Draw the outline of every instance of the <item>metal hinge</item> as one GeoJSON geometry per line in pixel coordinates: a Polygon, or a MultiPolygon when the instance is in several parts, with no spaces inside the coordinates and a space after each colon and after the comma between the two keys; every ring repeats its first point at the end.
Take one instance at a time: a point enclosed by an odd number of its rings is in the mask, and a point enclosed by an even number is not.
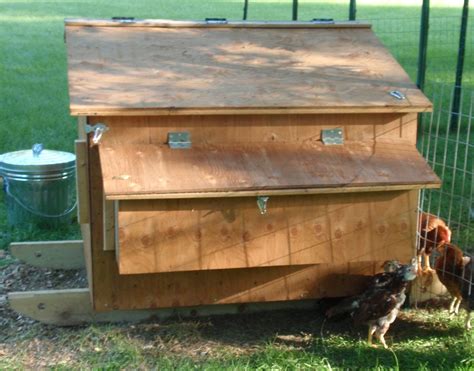
{"type": "Polygon", "coordinates": [[[228,22],[226,18],[205,18],[205,22],[208,24],[227,24],[228,22]]]}
{"type": "Polygon", "coordinates": [[[321,136],[322,142],[326,145],[337,145],[344,144],[344,141],[343,132],[342,128],[337,128],[335,129],[328,129],[322,130],[321,136]]]}
{"type": "Polygon", "coordinates": [[[191,148],[191,143],[190,134],[187,132],[169,132],[168,135],[168,144],[170,148],[175,149],[186,149],[191,148]]]}
{"type": "Polygon", "coordinates": [[[310,21],[311,23],[322,24],[333,24],[335,23],[334,19],[330,18],[315,18],[310,21]]]}
{"type": "Polygon", "coordinates": [[[112,17],[112,20],[116,22],[128,24],[129,23],[135,23],[135,18],[133,17],[125,17],[119,16],[121,17],[112,17]]]}
{"type": "Polygon", "coordinates": [[[100,141],[102,137],[103,133],[104,133],[109,130],[109,127],[104,124],[100,123],[98,123],[92,126],[87,124],[86,123],[85,128],[86,134],[93,133],[92,140],[93,144],[97,145],[100,141]]]}

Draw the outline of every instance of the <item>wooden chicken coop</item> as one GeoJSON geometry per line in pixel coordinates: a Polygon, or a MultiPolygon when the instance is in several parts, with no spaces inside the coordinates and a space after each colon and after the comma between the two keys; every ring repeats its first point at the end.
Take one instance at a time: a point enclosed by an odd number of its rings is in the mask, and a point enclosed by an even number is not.
{"type": "Polygon", "coordinates": [[[257,22],[134,20],[66,20],[70,106],[71,114],[79,117],[79,138],[77,142],[79,210],[92,303],[95,311],[165,308],[217,304],[289,301],[356,294],[365,276],[375,273],[386,259],[398,259],[405,262],[414,256],[419,188],[440,186],[439,180],[416,149],[417,113],[431,110],[431,104],[372,32],[370,25],[352,22],[332,23],[304,22],[278,23],[257,22]]]}

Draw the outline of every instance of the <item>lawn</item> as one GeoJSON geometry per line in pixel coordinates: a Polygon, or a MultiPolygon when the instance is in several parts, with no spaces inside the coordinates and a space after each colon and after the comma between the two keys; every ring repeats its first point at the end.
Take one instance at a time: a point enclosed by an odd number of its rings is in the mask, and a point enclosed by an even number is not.
{"type": "MultiPolygon", "coordinates": [[[[132,328],[124,326],[91,326],[72,330],[52,328],[38,324],[28,325],[16,335],[0,343],[0,368],[18,367],[22,364],[28,365],[28,358],[43,359],[35,349],[44,352],[43,360],[52,359],[62,366],[127,368],[152,367],[172,368],[178,365],[188,368],[205,366],[212,369],[233,368],[337,368],[468,369],[474,368],[473,335],[463,334],[460,319],[452,321],[440,312],[407,312],[395,332],[393,351],[369,349],[364,343],[365,331],[347,329],[348,323],[341,327],[328,325],[335,333],[324,333],[322,319],[302,312],[299,321],[276,313],[271,325],[263,318],[269,329],[259,325],[261,317],[240,317],[237,322],[258,328],[247,337],[232,325],[233,319],[211,319],[200,321],[172,321],[162,325],[145,325],[132,328]],[[190,344],[191,351],[184,351],[175,342],[190,344]],[[278,337],[288,334],[293,341],[283,341],[278,337]],[[285,326],[285,320],[291,320],[291,325],[285,326]],[[2,358],[2,351],[9,355],[2,358]],[[15,347],[9,341],[20,345],[15,347]]],[[[72,151],[76,135],[75,118],[69,117],[63,19],[67,17],[109,18],[113,16],[132,16],[140,18],[199,19],[207,17],[224,17],[237,20],[242,18],[243,0],[144,0],[140,1],[68,0],[26,0],[13,2],[0,0],[0,153],[29,148],[40,141],[49,149],[72,151]]],[[[377,34],[415,80],[416,74],[420,8],[421,0],[382,1],[378,0],[359,0],[357,18],[371,21],[377,34]]],[[[453,84],[462,0],[432,0],[430,39],[428,55],[427,96],[439,97],[440,83],[453,84]]],[[[445,191],[463,196],[455,198],[454,207],[449,197],[434,193],[425,197],[444,216],[453,214],[453,220],[462,220],[463,228],[457,232],[466,244],[474,244],[474,229],[469,219],[468,201],[472,203],[472,179],[465,179],[447,170],[445,174],[445,191]]],[[[52,230],[33,228],[18,229],[7,226],[4,196],[0,191],[0,249],[5,249],[11,241],[74,239],[80,238],[78,227],[74,223],[52,230]]],[[[448,164],[454,165],[455,151],[459,151],[457,167],[472,170],[472,134],[469,138],[465,129],[471,122],[464,118],[459,138],[470,144],[453,150],[448,139],[458,140],[457,132],[449,133],[446,129],[447,115],[439,117],[439,133],[443,138],[436,149],[438,158],[446,157],[448,164]],[[467,163],[463,156],[470,149],[467,163]]],[[[299,19],[326,18],[347,19],[348,1],[322,1],[300,0],[299,19]]],[[[291,0],[249,0],[248,20],[291,20],[291,0]]],[[[468,89],[474,88],[474,9],[471,9],[468,44],[466,52],[464,82],[468,89]]],[[[449,98],[438,104],[444,110],[448,109],[449,98]]],[[[473,98],[466,94],[465,103],[473,98]]]]}

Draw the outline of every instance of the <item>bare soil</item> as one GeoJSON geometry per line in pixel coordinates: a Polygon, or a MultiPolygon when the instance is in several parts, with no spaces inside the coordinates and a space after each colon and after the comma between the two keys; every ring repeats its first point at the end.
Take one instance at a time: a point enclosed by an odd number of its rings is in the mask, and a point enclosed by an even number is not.
{"type": "Polygon", "coordinates": [[[22,328],[25,326],[32,325],[35,321],[22,316],[11,310],[8,304],[7,297],[9,292],[53,289],[76,288],[83,288],[87,287],[87,279],[85,270],[55,270],[44,268],[38,268],[13,260],[7,253],[3,253],[4,257],[0,257],[8,265],[0,266],[0,341],[5,340],[1,337],[11,332],[6,330],[22,328]]]}

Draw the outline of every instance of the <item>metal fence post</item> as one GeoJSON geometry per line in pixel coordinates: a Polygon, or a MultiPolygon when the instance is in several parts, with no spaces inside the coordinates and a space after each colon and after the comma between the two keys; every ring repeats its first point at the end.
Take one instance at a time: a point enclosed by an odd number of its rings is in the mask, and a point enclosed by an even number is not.
{"type": "Polygon", "coordinates": [[[420,26],[419,48],[418,59],[417,84],[418,88],[422,90],[424,89],[425,79],[426,74],[427,54],[428,43],[429,27],[430,4],[430,0],[423,0],[422,7],[420,26]]]}
{"type": "Polygon", "coordinates": [[[243,16],[243,20],[247,20],[248,10],[248,1],[250,0],[244,0],[243,16]]]}
{"type": "Polygon", "coordinates": [[[353,21],[356,20],[356,10],[357,12],[356,5],[356,0],[350,0],[349,9],[349,20],[353,21]]]}
{"type": "Polygon", "coordinates": [[[292,15],[292,20],[295,21],[298,19],[298,0],[293,0],[292,15]]]}
{"type": "Polygon", "coordinates": [[[462,89],[462,82],[464,66],[465,51],[465,47],[467,34],[468,14],[469,8],[469,0],[464,0],[464,3],[462,13],[460,33],[458,52],[457,61],[455,82],[454,93],[453,101],[451,109],[451,114],[450,129],[453,130],[457,129],[458,122],[460,113],[460,104],[462,89]]]}

